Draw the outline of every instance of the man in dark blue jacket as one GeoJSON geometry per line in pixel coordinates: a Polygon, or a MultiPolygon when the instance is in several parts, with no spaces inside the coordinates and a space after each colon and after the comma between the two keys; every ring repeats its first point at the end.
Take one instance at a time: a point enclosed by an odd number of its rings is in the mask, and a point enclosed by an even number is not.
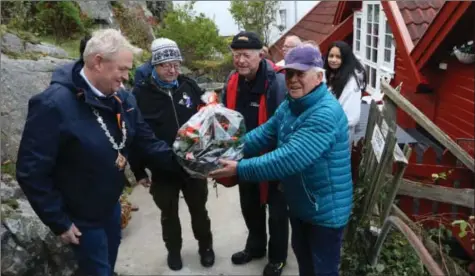
{"type": "Polygon", "coordinates": [[[67,244],[71,244],[76,255],[81,275],[92,275],[109,276],[113,273],[121,237],[121,211],[119,199],[124,187],[124,171],[130,151],[137,151],[141,153],[150,167],[159,167],[173,171],[181,171],[169,146],[162,141],[158,140],[142,118],[133,96],[121,89],[122,82],[128,80],[128,72],[131,68],[135,49],[117,30],[109,29],[95,32],[84,49],[84,59],[57,69],[54,73],[49,87],[43,92],[30,98],[28,114],[18,154],[17,169],[17,179],[31,205],[42,221],[67,244]]]}

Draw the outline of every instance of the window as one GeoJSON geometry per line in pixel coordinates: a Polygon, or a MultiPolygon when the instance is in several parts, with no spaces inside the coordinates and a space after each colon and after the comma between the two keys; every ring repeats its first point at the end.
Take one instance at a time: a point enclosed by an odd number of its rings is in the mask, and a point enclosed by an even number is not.
{"type": "Polygon", "coordinates": [[[286,15],[286,9],[281,9],[280,11],[279,9],[280,20],[280,24],[284,30],[287,28],[286,23],[287,22],[286,15]]]}
{"type": "Polygon", "coordinates": [[[354,36],[355,34],[354,40],[354,44],[353,48],[355,52],[360,52],[361,48],[361,21],[362,23],[361,17],[356,17],[355,20],[355,29],[354,36]]]}
{"type": "Polygon", "coordinates": [[[380,92],[380,77],[388,75],[392,77],[394,73],[395,46],[393,42],[394,38],[381,5],[379,1],[367,1],[363,3],[362,11],[355,12],[354,19],[354,29],[353,50],[355,54],[365,67],[368,78],[367,91],[372,94],[380,92]]]}

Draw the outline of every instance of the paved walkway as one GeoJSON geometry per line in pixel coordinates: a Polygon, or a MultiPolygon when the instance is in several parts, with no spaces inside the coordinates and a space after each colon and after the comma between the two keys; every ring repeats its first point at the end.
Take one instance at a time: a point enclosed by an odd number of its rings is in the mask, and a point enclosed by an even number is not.
{"type": "MultiPolygon", "coordinates": [[[[234,266],[231,262],[230,258],[233,253],[244,248],[244,243],[247,235],[247,231],[240,210],[238,188],[227,189],[220,186],[218,190],[218,198],[214,189],[210,184],[209,200],[207,205],[211,221],[214,238],[214,248],[216,255],[216,261],[214,266],[208,269],[200,266],[197,243],[192,234],[188,209],[183,199],[180,200],[180,214],[184,243],[182,251],[184,266],[182,270],[177,272],[169,270],[166,261],[167,254],[161,236],[160,213],[147,190],[141,186],[136,187],[130,198],[132,202],[139,205],[140,210],[134,213],[128,226],[123,232],[123,238],[117,262],[116,271],[121,275],[262,275],[262,271],[267,261],[266,259],[255,261],[243,266],[234,266]]],[[[298,269],[294,255],[289,243],[289,258],[283,275],[298,275],[298,269]]]]}

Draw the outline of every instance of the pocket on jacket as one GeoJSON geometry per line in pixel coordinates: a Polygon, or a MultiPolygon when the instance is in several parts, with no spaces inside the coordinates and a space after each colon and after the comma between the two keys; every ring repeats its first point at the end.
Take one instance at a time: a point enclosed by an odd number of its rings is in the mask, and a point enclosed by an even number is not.
{"type": "Polygon", "coordinates": [[[313,193],[312,190],[316,188],[309,185],[308,184],[304,175],[301,175],[302,186],[307,197],[310,202],[316,209],[318,212],[319,207],[318,200],[318,195],[317,193],[313,193]]]}

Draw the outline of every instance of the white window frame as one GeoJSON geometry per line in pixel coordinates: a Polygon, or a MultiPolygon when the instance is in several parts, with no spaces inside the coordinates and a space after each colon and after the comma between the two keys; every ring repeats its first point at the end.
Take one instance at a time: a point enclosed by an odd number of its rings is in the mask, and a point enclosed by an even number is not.
{"type": "Polygon", "coordinates": [[[281,25],[284,27],[284,30],[287,29],[287,11],[284,7],[284,9],[280,9],[279,12],[279,16],[281,25]]]}
{"type": "Polygon", "coordinates": [[[376,73],[375,87],[371,87],[372,78],[371,73],[371,69],[366,72],[368,81],[367,88],[367,92],[371,94],[380,94],[380,81],[382,77],[391,79],[394,77],[395,49],[394,37],[392,32],[386,33],[386,27],[391,31],[385,14],[380,1],[363,1],[362,6],[362,10],[354,12],[354,20],[353,24],[354,28],[353,33],[353,51],[365,68],[369,67],[375,69],[376,73]],[[370,23],[372,28],[377,24],[378,26],[378,30],[377,35],[371,34],[370,40],[370,44],[373,44],[375,37],[377,40],[377,48],[373,45],[367,45],[368,23],[370,23]],[[374,12],[371,22],[368,22],[368,16],[370,4],[374,9],[376,4],[379,8],[379,18],[374,18],[374,12]],[[369,60],[366,55],[367,46],[370,47],[372,46],[369,60]],[[389,51],[389,61],[385,61],[385,50],[389,51]],[[373,55],[373,50],[376,50],[376,62],[374,62],[373,55]],[[358,35],[358,21],[361,21],[359,36],[358,35]],[[360,45],[358,52],[357,46],[358,40],[360,45]],[[391,46],[386,48],[386,40],[388,40],[387,44],[391,46]]]}

